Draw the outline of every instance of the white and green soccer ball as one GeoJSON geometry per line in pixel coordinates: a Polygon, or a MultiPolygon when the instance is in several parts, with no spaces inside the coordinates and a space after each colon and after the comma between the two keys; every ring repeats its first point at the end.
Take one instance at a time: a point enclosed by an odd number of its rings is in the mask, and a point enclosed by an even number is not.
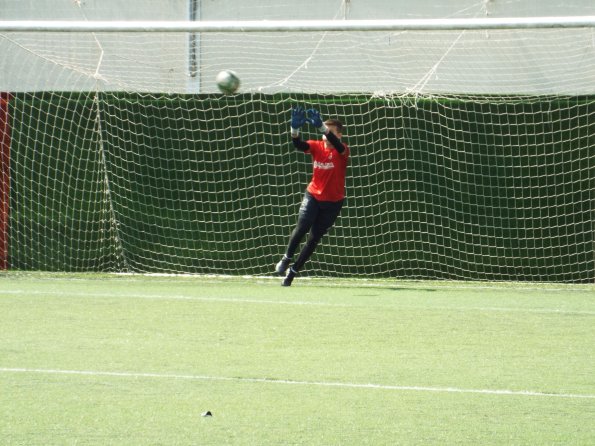
{"type": "Polygon", "coordinates": [[[230,70],[223,70],[217,74],[216,79],[216,83],[221,92],[225,94],[232,94],[236,92],[239,88],[240,84],[240,80],[236,73],[230,70]]]}

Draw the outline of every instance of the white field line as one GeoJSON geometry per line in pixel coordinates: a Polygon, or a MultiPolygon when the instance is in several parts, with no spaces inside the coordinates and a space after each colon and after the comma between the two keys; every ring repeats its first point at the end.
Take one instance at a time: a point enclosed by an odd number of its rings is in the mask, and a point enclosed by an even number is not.
{"type": "Polygon", "coordinates": [[[45,296],[43,295],[71,298],[83,298],[136,299],[159,300],[180,300],[228,303],[266,304],[308,306],[353,307],[357,307],[357,305],[353,305],[337,303],[331,303],[311,301],[291,301],[275,300],[255,299],[233,298],[198,296],[179,294],[136,294],[128,293],[124,294],[106,293],[97,293],[54,291],[39,291],[11,290],[9,291],[1,291],[0,296],[4,295],[26,295],[45,296]]]}
{"type": "MultiPolygon", "coordinates": [[[[518,282],[490,282],[450,281],[446,280],[442,281],[422,280],[409,282],[405,280],[379,280],[359,278],[355,279],[323,279],[315,277],[302,277],[299,281],[304,281],[304,285],[327,288],[335,288],[345,286],[359,288],[385,289],[398,288],[422,289],[433,288],[451,290],[482,290],[505,291],[511,290],[520,291],[555,292],[595,292],[595,284],[570,284],[539,282],[535,284],[530,284],[518,282]]],[[[169,273],[111,273],[121,281],[128,283],[142,281],[146,276],[159,283],[171,283],[171,280],[158,280],[162,278],[167,279],[193,280],[204,281],[208,283],[231,283],[236,282],[240,279],[253,281],[257,283],[269,284],[271,283],[278,284],[280,276],[234,276],[213,274],[209,275],[177,274],[169,273]]],[[[60,278],[49,278],[43,280],[65,280],[60,278]]],[[[87,279],[69,278],[68,280],[89,280],[87,279]]]]}
{"type": "Polygon", "coordinates": [[[308,381],[262,378],[223,377],[196,375],[129,372],[115,372],[80,370],[38,369],[30,368],[5,368],[1,367],[0,373],[48,374],[59,375],[70,375],[100,377],[138,378],[205,381],[221,381],[247,383],[277,384],[358,389],[371,389],[395,391],[406,391],[450,393],[496,395],[511,396],[564,398],[575,399],[595,399],[595,395],[585,394],[551,393],[546,392],[485,389],[472,389],[449,387],[408,386],[335,382],[308,381]]]}
{"type": "Polygon", "coordinates": [[[128,293],[124,294],[106,293],[90,293],[78,291],[74,292],[66,291],[39,291],[17,290],[5,290],[0,292],[0,296],[55,296],[67,298],[137,299],[158,300],[179,300],[220,303],[251,304],[278,305],[305,306],[333,307],[338,308],[392,308],[404,310],[435,311],[467,311],[490,312],[513,312],[542,314],[575,315],[595,316],[595,311],[552,309],[544,309],[503,307],[464,307],[437,305],[418,306],[412,305],[398,305],[398,300],[393,300],[397,305],[368,304],[370,303],[358,304],[340,303],[313,301],[252,299],[198,296],[179,294],[136,294],[128,293]]]}
{"type": "MultiPolygon", "coordinates": [[[[440,281],[426,280],[410,281],[371,279],[360,278],[354,279],[323,279],[316,277],[301,277],[300,282],[304,287],[331,288],[387,289],[404,288],[412,290],[416,289],[461,290],[479,291],[483,290],[498,291],[521,291],[547,293],[551,292],[584,293],[595,293],[595,284],[574,284],[539,282],[532,284],[521,282],[476,282],[457,280],[444,280],[440,281]]],[[[145,273],[97,273],[101,275],[106,275],[106,280],[113,278],[117,279],[117,283],[125,283],[132,284],[141,282],[150,277],[151,283],[171,283],[171,279],[183,281],[214,284],[229,283],[240,283],[245,280],[249,281],[254,284],[279,285],[280,276],[253,276],[249,275],[237,276],[218,274],[145,273]]],[[[81,282],[99,280],[104,279],[90,279],[83,274],[79,277],[67,274],[64,278],[58,273],[53,276],[42,275],[37,277],[32,276],[34,281],[61,282],[81,282]]],[[[17,275],[11,276],[10,272],[4,272],[0,277],[20,277],[17,275]]]]}

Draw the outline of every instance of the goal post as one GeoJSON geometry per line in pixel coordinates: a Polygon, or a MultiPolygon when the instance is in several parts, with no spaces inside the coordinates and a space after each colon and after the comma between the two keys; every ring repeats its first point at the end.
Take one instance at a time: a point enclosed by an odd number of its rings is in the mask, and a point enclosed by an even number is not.
{"type": "Polygon", "coordinates": [[[351,149],[346,208],[305,269],[304,275],[327,277],[583,282],[595,281],[595,17],[548,18],[345,21],[200,22],[0,22],[0,92],[0,140],[4,156],[3,235],[6,268],[63,271],[116,271],[270,276],[284,249],[312,168],[308,158],[292,149],[288,133],[291,106],[317,107],[324,117],[337,117],[346,123],[345,140],[351,149]],[[243,82],[237,95],[222,95],[217,91],[214,75],[222,69],[233,69],[243,82]]]}
{"type": "Polygon", "coordinates": [[[0,270],[8,269],[8,234],[9,222],[10,200],[10,133],[9,110],[9,103],[11,96],[7,93],[0,93],[0,270]]]}
{"type": "Polygon", "coordinates": [[[418,19],[354,20],[273,20],[251,21],[147,21],[140,20],[126,21],[110,20],[112,21],[31,20],[0,21],[0,31],[33,32],[211,32],[237,33],[260,32],[321,32],[357,31],[372,32],[384,31],[393,32],[397,31],[484,30],[524,29],[537,28],[541,29],[564,28],[587,28],[595,26],[595,16],[560,16],[556,17],[529,17],[418,19]]]}

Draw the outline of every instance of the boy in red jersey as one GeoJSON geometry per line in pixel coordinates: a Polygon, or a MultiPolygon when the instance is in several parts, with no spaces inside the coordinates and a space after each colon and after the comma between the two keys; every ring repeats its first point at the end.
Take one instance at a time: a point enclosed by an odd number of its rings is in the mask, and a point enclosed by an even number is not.
{"type": "Polygon", "coordinates": [[[349,154],[349,147],[341,142],[343,125],[339,120],[331,119],[323,122],[319,112],[313,108],[307,111],[300,107],[292,109],[291,130],[292,143],[296,149],[312,156],[313,164],[313,173],[311,181],[308,185],[299,211],[297,224],[290,237],[286,252],[282,259],[276,264],[276,272],[281,275],[288,271],[282,283],[283,286],[290,286],[294,278],[313,253],[324,234],[332,227],[343,205],[345,197],[345,177],[349,154]],[[299,129],[306,123],[314,125],[323,135],[321,140],[314,140],[302,141],[299,136],[299,129]],[[289,268],[293,256],[300,242],[308,231],[310,231],[306,242],[293,265],[289,268]]]}

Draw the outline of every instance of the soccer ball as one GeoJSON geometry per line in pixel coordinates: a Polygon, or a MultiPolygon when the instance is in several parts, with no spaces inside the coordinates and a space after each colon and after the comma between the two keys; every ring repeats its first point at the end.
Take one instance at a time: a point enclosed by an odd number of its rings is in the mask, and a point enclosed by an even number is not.
{"type": "Polygon", "coordinates": [[[240,80],[236,73],[230,70],[225,70],[218,73],[216,77],[216,82],[219,89],[225,94],[231,94],[235,93],[238,89],[240,85],[240,80]]]}

